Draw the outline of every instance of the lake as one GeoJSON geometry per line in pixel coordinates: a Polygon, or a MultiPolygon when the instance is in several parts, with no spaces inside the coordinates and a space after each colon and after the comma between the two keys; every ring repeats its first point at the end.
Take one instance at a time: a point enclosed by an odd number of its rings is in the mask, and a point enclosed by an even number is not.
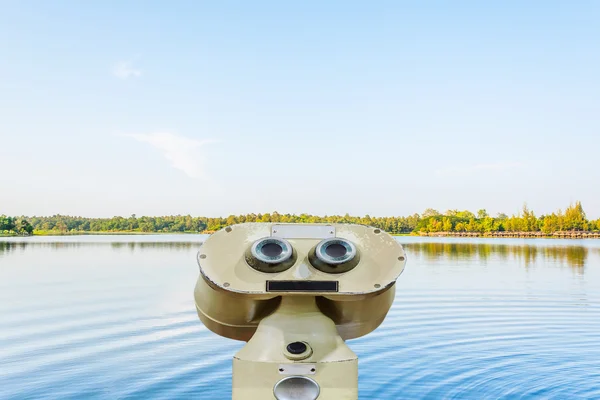
{"type": "MultiPolygon", "coordinates": [[[[398,237],[409,257],[405,271],[398,281],[396,300],[384,323],[369,335],[348,342],[359,356],[359,399],[600,399],[600,240],[420,238],[398,237]]],[[[206,236],[201,235],[99,236],[0,238],[0,399],[231,399],[231,357],[244,343],[222,338],[208,331],[199,321],[193,304],[193,290],[199,271],[194,257],[206,236]]]]}

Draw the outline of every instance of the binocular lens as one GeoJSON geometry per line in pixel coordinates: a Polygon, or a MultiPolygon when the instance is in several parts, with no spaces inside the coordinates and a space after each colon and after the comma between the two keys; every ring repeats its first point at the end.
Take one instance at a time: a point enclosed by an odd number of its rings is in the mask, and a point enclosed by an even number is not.
{"type": "Polygon", "coordinates": [[[331,265],[336,265],[345,263],[352,260],[356,255],[356,248],[354,244],[344,239],[336,238],[326,239],[318,244],[315,251],[317,258],[322,262],[331,265]]]}
{"type": "Polygon", "coordinates": [[[262,253],[268,257],[273,258],[279,257],[283,252],[283,249],[281,245],[277,243],[266,243],[261,249],[262,253]]]}
{"type": "Polygon", "coordinates": [[[325,253],[329,256],[333,258],[338,258],[346,256],[348,250],[344,245],[336,243],[334,243],[325,248],[325,253]]]}
{"type": "Polygon", "coordinates": [[[292,246],[286,240],[277,238],[263,238],[254,243],[251,249],[251,253],[253,257],[261,262],[269,264],[278,264],[287,261],[292,255],[292,246]]]}

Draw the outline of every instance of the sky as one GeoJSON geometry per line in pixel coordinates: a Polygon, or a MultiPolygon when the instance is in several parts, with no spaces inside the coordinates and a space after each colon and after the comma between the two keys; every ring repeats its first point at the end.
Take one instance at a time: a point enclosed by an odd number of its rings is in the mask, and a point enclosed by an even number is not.
{"type": "Polygon", "coordinates": [[[315,1],[293,2],[269,1],[0,1],[0,214],[29,216],[61,214],[95,217],[186,214],[209,216],[264,212],[393,216],[421,213],[425,208],[517,213],[525,203],[539,215],[554,211],[580,199],[590,219],[600,215],[600,1],[419,1],[315,1]]]}

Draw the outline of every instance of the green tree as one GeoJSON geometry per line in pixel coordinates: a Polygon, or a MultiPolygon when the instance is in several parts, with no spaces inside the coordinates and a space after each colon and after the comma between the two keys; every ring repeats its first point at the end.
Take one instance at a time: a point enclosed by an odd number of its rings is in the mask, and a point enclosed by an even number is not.
{"type": "Polygon", "coordinates": [[[470,220],[475,218],[475,215],[471,212],[467,210],[463,210],[465,211],[460,211],[455,215],[459,218],[470,220]]]}
{"type": "Polygon", "coordinates": [[[430,218],[427,227],[427,231],[430,232],[441,232],[442,230],[442,222],[434,218],[430,218]]]}
{"type": "Polygon", "coordinates": [[[565,230],[577,230],[579,231],[587,229],[587,222],[586,215],[581,204],[578,200],[574,205],[570,205],[565,211],[564,217],[565,221],[565,230]]]}
{"type": "Polygon", "coordinates": [[[23,218],[17,218],[14,224],[14,230],[17,234],[24,235],[31,235],[33,232],[33,228],[29,222],[23,218]]]}
{"type": "Polygon", "coordinates": [[[13,218],[9,217],[5,215],[0,215],[0,232],[7,231],[12,231],[14,228],[14,223],[13,218]]]}
{"type": "Polygon", "coordinates": [[[422,215],[424,219],[425,218],[439,216],[440,214],[437,210],[430,208],[429,208],[425,210],[422,215]]]}
{"type": "Polygon", "coordinates": [[[233,215],[231,215],[227,218],[226,223],[228,225],[233,225],[237,224],[237,218],[233,215]]]}
{"type": "Polygon", "coordinates": [[[442,230],[445,232],[452,232],[453,228],[453,225],[451,219],[446,217],[447,218],[443,218],[442,223],[442,230]]]}
{"type": "Polygon", "coordinates": [[[499,227],[496,223],[495,219],[488,216],[487,216],[482,219],[480,223],[481,225],[481,229],[485,232],[489,232],[498,231],[499,227]]]}
{"type": "Polygon", "coordinates": [[[528,209],[527,205],[525,204],[522,211],[522,230],[526,232],[532,232],[538,230],[538,222],[536,217],[534,213],[528,209]]]}
{"type": "Polygon", "coordinates": [[[465,227],[468,232],[479,232],[481,231],[481,227],[480,226],[474,218],[471,218],[468,223],[465,227]]]}
{"type": "Polygon", "coordinates": [[[541,230],[543,233],[550,234],[556,231],[557,231],[556,218],[555,214],[553,214],[549,216],[544,216],[541,223],[541,230]]]}

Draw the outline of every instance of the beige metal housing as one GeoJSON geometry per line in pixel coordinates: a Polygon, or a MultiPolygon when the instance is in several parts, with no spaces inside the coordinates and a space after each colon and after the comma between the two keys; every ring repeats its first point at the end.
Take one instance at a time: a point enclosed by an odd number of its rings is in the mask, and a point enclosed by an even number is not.
{"type": "Polygon", "coordinates": [[[405,268],[406,256],[402,248],[394,238],[379,229],[358,225],[334,224],[291,224],[250,223],[230,226],[211,235],[202,246],[198,256],[200,275],[195,288],[195,302],[200,319],[210,330],[222,336],[249,342],[233,358],[233,399],[304,399],[293,395],[316,384],[319,399],[357,399],[358,364],[356,356],[343,341],[365,335],[377,328],[384,319],[393,301],[395,293],[395,281],[405,268]],[[258,239],[283,237],[293,248],[295,261],[286,270],[279,272],[261,272],[250,266],[247,260],[248,250],[258,239]],[[358,264],[349,271],[340,273],[325,273],[314,267],[311,255],[318,243],[328,237],[348,240],[356,246],[358,264]],[[319,286],[300,286],[300,290],[273,292],[267,282],[299,282],[335,283],[335,290],[318,291],[319,286]],[[287,345],[296,342],[304,343],[308,349],[302,354],[290,354],[286,349],[287,345]]]}

